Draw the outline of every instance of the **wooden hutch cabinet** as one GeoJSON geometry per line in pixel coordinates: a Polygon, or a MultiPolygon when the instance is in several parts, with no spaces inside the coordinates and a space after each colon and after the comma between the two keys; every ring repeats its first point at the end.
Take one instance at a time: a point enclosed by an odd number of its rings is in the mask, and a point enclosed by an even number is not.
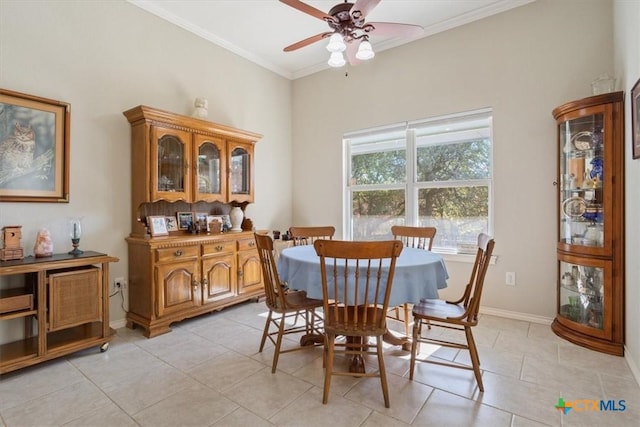
{"type": "Polygon", "coordinates": [[[191,117],[179,115],[144,106],[139,106],[124,112],[132,128],[132,197],[131,234],[127,239],[129,250],[129,311],[127,315],[127,327],[139,325],[145,328],[145,336],[152,337],[170,331],[170,324],[190,317],[220,309],[230,305],[263,295],[261,268],[252,230],[234,232],[212,233],[203,230],[195,234],[185,230],[169,231],[168,235],[150,236],[146,218],[153,216],[175,217],[178,212],[196,212],[211,215],[228,215],[233,206],[243,209],[254,200],[254,144],[260,139],[261,135],[191,117]]]}
{"type": "Polygon", "coordinates": [[[624,129],[623,91],[594,96],[562,105],[552,111],[558,125],[558,155],[559,159],[558,178],[558,273],[557,315],[551,327],[556,334],[574,343],[591,349],[616,355],[623,355],[624,335],[624,129]]]}

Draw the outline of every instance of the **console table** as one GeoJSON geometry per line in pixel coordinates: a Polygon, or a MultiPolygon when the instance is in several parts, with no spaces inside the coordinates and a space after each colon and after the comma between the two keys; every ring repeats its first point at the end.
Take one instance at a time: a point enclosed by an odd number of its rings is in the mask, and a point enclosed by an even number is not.
{"type": "Polygon", "coordinates": [[[36,364],[94,346],[101,346],[101,351],[105,351],[115,331],[109,327],[109,299],[108,295],[109,263],[117,262],[118,258],[91,251],[86,251],[80,255],[58,254],[49,257],[37,258],[30,256],[23,259],[0,262],[0,284],[3,288],[0,292],[0,322],[15,319],[24,319],[24,338],[0,345],[0,374],[36,364]]]}

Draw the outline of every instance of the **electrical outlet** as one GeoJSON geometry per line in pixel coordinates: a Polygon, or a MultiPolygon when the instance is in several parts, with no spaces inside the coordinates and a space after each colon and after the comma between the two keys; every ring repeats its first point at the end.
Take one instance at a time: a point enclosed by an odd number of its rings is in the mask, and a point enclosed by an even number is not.
{"type": "Polygon", "coordinates": [[[113,283],[114,289],[114,291],[121,291],[126,289],[126,281],[123,277],[119,277],[114,279],[114,285],[113,283]]]}
{"type": "Polygon", "coordinates": [[[516,284],[516,273],[514,272],[506,272],[505,279],[505,284],[511,286],[515,286],[516,284]]]}

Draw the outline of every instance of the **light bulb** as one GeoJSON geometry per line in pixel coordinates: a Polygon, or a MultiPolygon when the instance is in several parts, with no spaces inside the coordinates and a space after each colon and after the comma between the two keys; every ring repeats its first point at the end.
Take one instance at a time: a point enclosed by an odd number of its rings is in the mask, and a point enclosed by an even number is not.
{"type": "Polygon", "coordinates": [[[356,58],[360,60],[368,60],[374,57],[376,55],[375,54],[370,43],[366,40],[362,42],[361,42],[359,46],[358,50],[356,54],[356,58]]]}
{"type": "Polygon", "coordinates": [[[331,52],[341,52],[345,50],[346,48],[342,35],[338,33],[335,33],[331,35],[329,42],[327,46],[327,50],[331,52]]]}
{"type": "Polygon", "coordinates": [[[340,67],[345,66],[346,62],[341,52],[333,52],[330,57],[328,61],[328,65],[332,67],[340,67]]]}

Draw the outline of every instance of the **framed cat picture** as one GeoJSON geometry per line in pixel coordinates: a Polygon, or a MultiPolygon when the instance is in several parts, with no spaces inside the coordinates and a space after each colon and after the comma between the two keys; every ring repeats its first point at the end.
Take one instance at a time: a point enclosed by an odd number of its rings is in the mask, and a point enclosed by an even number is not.
{"type": "Polygon", "coordinates": [[[0,88],[0,202],[69,202],[69,166],[70,104],[58,101],[20,93],[0,88]]]}

